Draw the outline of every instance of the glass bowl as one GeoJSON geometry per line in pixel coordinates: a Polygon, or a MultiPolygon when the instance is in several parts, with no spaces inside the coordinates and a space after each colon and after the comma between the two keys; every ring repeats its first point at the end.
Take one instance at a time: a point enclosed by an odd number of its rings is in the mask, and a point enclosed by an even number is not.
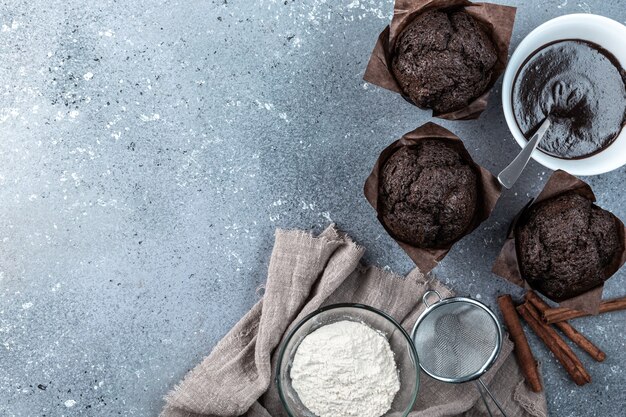
{"type": "Polygon", "coordinates": [[[346,320],[363,323],[378,331],[386,337],[393,353],[400,380],[400,389],[396,395],[389,411],[382,416],[389,416],[406,417],[411,410],[416,399],[419,385],[419,360],[413,342],[408,334],[392,317],[381,311],[369,306],[358,304],[347,303],[345,304],[336,304],[321,308],[306,317],[293,328],[281,346],[277,365],[276,382],[282,404],[290,417],[318,417],[303,405],[291,383],[290,372],[294,356],[302,340],[308,335],[320,327],[336,322],[346,320]]]}

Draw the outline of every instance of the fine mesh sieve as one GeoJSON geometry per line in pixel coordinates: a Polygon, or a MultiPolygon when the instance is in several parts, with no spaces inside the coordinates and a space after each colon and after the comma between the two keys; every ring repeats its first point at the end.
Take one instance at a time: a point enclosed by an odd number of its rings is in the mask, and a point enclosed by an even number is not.
{"type": "Polygon", "coordinates": [[[500,352],[502,337],[501,327],[494,313],[485,305],[471,298],[457,297],[442,299],[437,291],[428,291],[423,297],[423,301],[427,308],[417,321],[413,330],[412,336],[422,370],[430,376],[443,382],[456,383],[478,380],[477,386],[488,412],[492,415],[483,393],[483,389],[487,392],[503,415],[506,415],[499,404],[479,378],[491,367],[500,352]],[[430,306],[427,298],[434,294],[440,299],[430,306]]]}

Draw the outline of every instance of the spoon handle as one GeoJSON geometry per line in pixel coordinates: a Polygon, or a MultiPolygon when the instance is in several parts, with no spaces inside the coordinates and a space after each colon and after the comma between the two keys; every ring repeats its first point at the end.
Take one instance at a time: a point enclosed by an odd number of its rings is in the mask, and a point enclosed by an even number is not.
{"type": "Polygon", "coordinates": [[[526,166],[533,152],[538,145],[546,131],[549,127],[551,123],[549,118],[546,118],[537,131],[532,137],[513,161],[504,169],[498,174],[498,180],[505,188],[510,189],[517,180],[526,166]]]}

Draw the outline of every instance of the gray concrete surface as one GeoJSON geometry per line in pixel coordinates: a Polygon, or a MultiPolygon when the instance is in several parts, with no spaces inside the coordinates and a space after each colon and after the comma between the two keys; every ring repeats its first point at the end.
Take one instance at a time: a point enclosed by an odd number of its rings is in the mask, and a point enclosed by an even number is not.
{"type": "MultiPolygon", "coordinates": [[[[9,1],[0,4],[0,416],[154,416],[160,411],[163,395],[196,364],[258,298],[254,290],[263,283],[275,227],[322,229],[332,220],[368,248],[366,261],[406,274],[412,263],[384,232],[362,195],[362,185],[379,151],[396,138],[430,119],[429,114],[412,107],[396,95],[364,83],[361,76],[377,35],[390,19],[392,0],[335,0],[93,1],[9,1]]],[[[595,382],[577,389],[534,336],[530,339],[542,366],[552,416],[621,416],[626,402],[625,314],[578,320],[577,326],[605,350],[609,358],[600,365],[582,356],[595,382]]],[[[491,274],[490,269],[512,215],[542,188],[550,172],[533,162],[515,188],[503,196],[492,218],[473,234],[459,243],[435,273],[459,293],[470,294],[494,306],[496,294],[521,291],[491,274]]],[[[462,137],[476,160],[496,172],[518,151],[505,125],[500,105],[498,84],[486,112],[475,122],[439,122],[462,137]]],[[[513,47],[533,28],[549,18],[568,13],[599,13],[625,23],[626,8],[621,0],[537,1],[502,1],[519,7],[512,43],[513,47]]],[[[603,206],[626,220],[624,199],[625,169],[588,179],[603,206]]],[[[626,268],[607,283],[606,297],[624,294],[626,268]]]]}

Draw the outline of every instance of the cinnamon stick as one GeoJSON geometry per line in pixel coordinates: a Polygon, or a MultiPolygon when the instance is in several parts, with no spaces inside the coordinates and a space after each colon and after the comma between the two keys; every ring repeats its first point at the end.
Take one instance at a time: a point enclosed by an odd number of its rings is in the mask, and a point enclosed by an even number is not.
{"type": "Polygon", "coordinates": [[[534,308],[531,304],[527,303],[517,307],[517,310],[535,333],[551,351],[577,385],[583,385],[590,381],[590,377],[582,365],[578,365],[567,352],[566,347],[569,348],[561,337],[557,334],[555,330],[545,324],[539,319],[536,311],[533,313],[534,308]]]}
{"type": "MultiPolygon", "coordinates": [[[[591,378],[581,361],[570,347],[558,334],[550,325],[545,325],[546,331],[552,336],[556,339],[559,346],[563,351],[573,362],[584,377],[587,382],[591,382],[591,378]]],[[[536,320],[543,325],[540,314],[534,306],[530,303],[526,303],[528,310],[535,320],[536,320]]]]}
{"type": "MultiPolygon", "coordinates": [[[[590,315],[591,314],[585,312],[561,307],[556,308],[551,308],[545,311],[542,316],[544,322],[550,324],[590,315]]],[[[599,313],[603,313],[621,310],[626,310],[626,296],[605,301],[602,301],[599,307],[599,313]]]]}
{"type": "Polygon", "coordinates": [[[531,351],[517,312],[513,303],[511,296],[507,294],[501,296],[497,299],[499,307],[502,313],[504,321],[514,345],[514,352],[519,365],[527,383],[533,392],[542,392],[542,386],[539,374],[538,365],[531,351]]]}
{"type": "MultiPolygon", "coordinates": [[[[601,362],[605,360],[606,354],[583,335],[576,330],[571,324],[566,321],[556,322],[555,325],[559,330],[573,342],[591,356],[596,361],[601,362]]],[[[530,291],[525,294],[525,299],[529,302],[542,314],[551,307],[533,291],[530,291]]]]}

